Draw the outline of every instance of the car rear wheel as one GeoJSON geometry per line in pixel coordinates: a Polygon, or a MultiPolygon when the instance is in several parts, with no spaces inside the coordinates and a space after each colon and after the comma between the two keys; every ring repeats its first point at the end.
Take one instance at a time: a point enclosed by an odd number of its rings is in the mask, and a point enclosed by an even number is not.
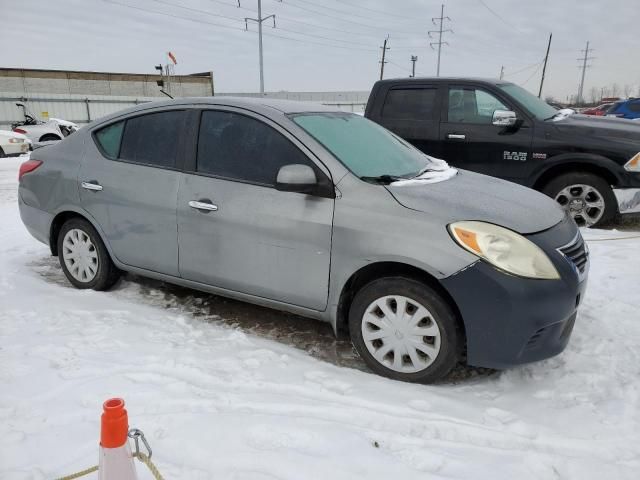
{"type": "Polygon", "coordinates": [[[64,223],[60,231],[57,241],[57,247],[59,260],[66,277],[76,288],[83,289],[106,290],[116,283],[121,273],[113,263],[103,243],[94,227],[84,219],[74,218],[64,223]]]}
{"type": "Polygon", "coordinates": [[[40,142],[51,141],[58,141],[62,139],[58,136],[53,134],[45,134],[40,138],[40,142]]]}
{"type": "Polygon", "coordinates": [[[617,202],[611,186],[602,178],[594,174],[583,172],[574,172],[561,175],[551,181],[543,188],[543,192],[558,202],[572,217],[579,227],[599,227],[610,223],[615,217],[617,213],[617,202]]]}
{"type": "Polygon", "coordinates": [[[396,380],[425,383],[436,381],[446,376],[459,361],[462,342],[455,313],[445,300],[433,289],[418,281],[402,277],[389,277],[373,281],[365,286],[355,296],[349,311],[349,325],[352,342],[367,365],[376,373],[396,380]]]}

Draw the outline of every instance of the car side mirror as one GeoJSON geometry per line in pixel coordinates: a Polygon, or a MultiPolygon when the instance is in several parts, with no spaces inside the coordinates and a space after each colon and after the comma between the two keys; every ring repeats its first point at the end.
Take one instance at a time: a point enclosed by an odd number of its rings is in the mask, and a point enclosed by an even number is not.
{"type": "Polygon", "coordinates": [[[518,121],[515,111],[503,110],[495,110],[493,114],[492,121],[493,126],[506,127],[512,127],[517,125],[518,121]]]}
{"type": "Polygon", "coordinates": [[[329,198],[335,198],[335,192],[329,179],[322,179],[319,181],[315,172],[310,166],[301,164],[291,164],[282,166],[279,170],[276,179],[276,189],[280,191],[293,192],[301,193],[329,198]]]}

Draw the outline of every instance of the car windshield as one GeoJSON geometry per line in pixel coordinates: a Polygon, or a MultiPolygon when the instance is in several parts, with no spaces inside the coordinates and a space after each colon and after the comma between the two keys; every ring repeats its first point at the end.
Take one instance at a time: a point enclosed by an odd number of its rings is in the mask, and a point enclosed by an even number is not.
{"type": "Polygon", "coordinates": [[[382,177],[407,178],[415,176],[428,169],[433,163],[430,158],[406,142],[382,127],[356,114],[336,112],[305,113],[290,115],[291,119],[319,142],[352,172],[360,178],[373,179],[382,177]]]}
{"type": "Polygon", "coordinates": [[[545,120],[550,118],[557,114],[558,110],[548,104],[525,89],[514,84],[501,84],[497,86],[506,93],[514,98],[535,117],[540,120],[545,120]]]}

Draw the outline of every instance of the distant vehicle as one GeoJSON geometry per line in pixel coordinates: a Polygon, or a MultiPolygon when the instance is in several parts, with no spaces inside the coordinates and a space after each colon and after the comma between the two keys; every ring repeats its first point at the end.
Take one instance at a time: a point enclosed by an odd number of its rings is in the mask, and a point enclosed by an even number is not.
{"type": "Polygon", "coordinates": [[[624,101],[616,102],[606,113],[607,116],[614,116],[620,118],[631,119],[635,119],[640,118],[640,98],[632,98],[624,101]]]}
{"type": "Polygon", "coordinates": [[[505,179],[539,190],[553,198],[571,215],[579,226],[600,226],[611,222],[618,213],[640,212],[640,126],[636,123],[618,119],[575,114],[571,109],[557,110],[519,86],[505,81],[462,78],[410,78],[378,81],[373,87],[364,115],[394,132],[428,154],[445,160],[454,166],[505,179]]]}
{"type": "Polygon", "coordinates": [[[29,152],[31,143],[29,139],[25,135],[13,132],[12,131],[0,130],[0,158],[18,156],[29,152]]]}
{"type": "Polygon", "coordinates": [[[606,115],[609,110],[616,104],[614,103],[605,103],[594,107],[585,109],[580,111],[580,113],[587,115],[602,116],[606,115]]]}
{"type": "Polygon", "coordinates": [[[335,330],[349,335],[357,351],[373,371],[398,380],[426,382],[443,378],[460,360],[476,366],[503,368],[556,355],[566,347],[586,288],[590,257],[577,226],[552,200],[530,189],[501,180],[451,168],[443,161],[426,156],[397,136],[361,116],[318,105],[292,101],[211,97],[148,103],[102,118],[65,140],[37,150],[20,168],[18,201],[22,220],[32,236],[50,246],[69,282],[79,289],[105,290],[115,284],[122,270],[330,322],[335,330]]]}
{"type": "Polygon", "coordinates": [[[34,143],[38,142],[59,141],[77,131],[80,127],[76,124],[65,120],[55,118],[51,118],[46,122],[38,119],[28,110],[24,104],[20,103],[15,104],[23,109],[25,120],[12,124],[12,131],[25,135],[34,143]]]}

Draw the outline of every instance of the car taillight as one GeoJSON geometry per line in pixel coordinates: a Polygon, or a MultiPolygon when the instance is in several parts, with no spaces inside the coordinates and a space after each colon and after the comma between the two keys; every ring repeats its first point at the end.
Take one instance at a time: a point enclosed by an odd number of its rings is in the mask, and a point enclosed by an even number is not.
{"type": "Polygon", "coordinates": [[[14,127],[13,132],[23,134],[27,135],[26,134],[28,133],[24,130],[19,128],[15,128],[14,127]]]}
{"type": "Polygon", "coordinates": [[[19,181],[22,177],[22,176],[33,171],[39,167],[43,162],[39,160],[35,160],[31,159],[21,164],[19,171],[18,179],[19,181]]]}

